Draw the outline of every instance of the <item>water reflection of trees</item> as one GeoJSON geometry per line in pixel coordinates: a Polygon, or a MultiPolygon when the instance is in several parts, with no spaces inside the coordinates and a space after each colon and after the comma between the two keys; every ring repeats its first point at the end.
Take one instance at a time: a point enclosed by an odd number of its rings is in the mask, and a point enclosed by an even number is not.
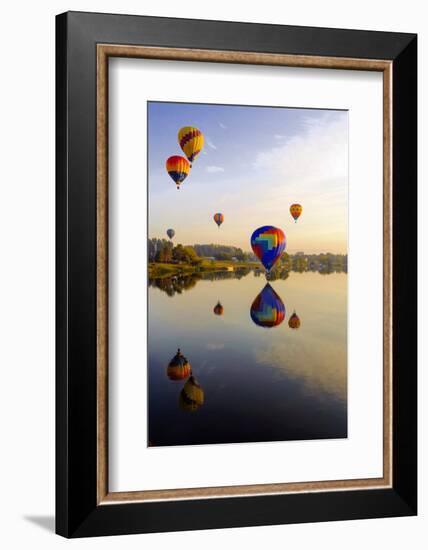
{"type": "Polygon", "coordinates": [[[232,270],[227,270],[207,272],[199,271],[190,274],[176,275],[169,277],[163,277],[159,278],[153,277],[149,277],[149,286],[155,288],[159,289],[171,297],[184,291],[192,289],[200,280],[217,281],[215,280],[237,279],[239,280],[253,272],[254,277],[264,276],[269,281],[282,280],[286,280],[292,272],[300,273],[309,272],[317,272],[323,275],[334,273],[347,273],[347,267],[330,264],[324,265],[297,265],[290,269],[281,264],[277,264],[267,275],[262,268],[239,267],[232,270]]]}
{"type": "Polygon", "coordinates": [[[290,271],[281,266],[275,267],[274,265],[274,268],[266,275],[266,279],[269,281],[273,281],[281,279],[281,280],[285,280],[289,277],[290,273],[290,271]]]}
{"type": "Polygon", "coordinates": [[[164,292],[171,297],[176,294],[180,294],[184,291],[191,289],[201,280],[207,280],[212,281],[230,279],[241,279],[249,274],[252,268],[238,268],[233,271],[203,272],[197,272],[190,274],[159,278],[149,278],[149,287],[157,288],[164,292]]]}
{"type": "Polygon", "coordinates": [[[280,265],[278,265],[273,267],[269,273],[265,273],[265,271],[261,269],[254,270],[254,276],[256,277],[265,276],[268,281],[273,281],[281,279],[282,280],[286,280],[290,276],[290,272],[291,271],[280,265]]]}
{"type": "Polygon", "coordinates": [[[149,278],[149,286],[152,287],[157,288],[164,292],[171,297],[176,294],[180,294],[184,291],[193,288],[196,284],[201,278],[200,274],[195,273],[190,275],[182,276],[178,276],[159,278],[149,278]]]}
{"type": "Polygon", "coordinates": [[[203,273],[204,272],[200,273],[203,280],[208,280],[212,281],[216,280],[233,279],[241,279],[246,276],[251,272],[251,268],[244,267],[240,267],[230,271],[225,270],[221,271],[215,271],[203,273]]]}

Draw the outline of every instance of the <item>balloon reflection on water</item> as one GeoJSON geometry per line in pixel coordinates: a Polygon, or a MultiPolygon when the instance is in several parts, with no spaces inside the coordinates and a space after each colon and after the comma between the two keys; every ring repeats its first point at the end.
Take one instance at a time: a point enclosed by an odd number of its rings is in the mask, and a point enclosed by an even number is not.
{"type": "Polygon", "coordinates": [[[184,357],[179,348],[176,354],[171,360],[168,365],[167,370],[167,375],[169,379],[174,381],[181,380],[185,379],[190,376],[191,372],[191,366],[186,357],[184,357]]]}
{"type": "Polygon", "coordinates": [[[200,408],[204,402],[204,392],[202,388],[196,380],[192,374],[185,384],[179,395],[179,405],[182,410],[193,412],[200,408]]]}
{"type": "Polygon", "coordinates": [[[214,314],[219,316],[223,315],[224,311],[224,309],[219,300],[216,306],[215,306],[213,310],[214,314]]]}
{"type": "Polygon", "coordinates": [[[255,324],[264,328],[270,328],[278,326],[283,322],[286,313],[284,304],[278,294],[274,290],[268,282],[263,289],[258,295],[253,302],[250,309],[251,318],[255,324]]]}
{"type": "Polygon", "coordinates": [[[180,347],[174,356],[170,361],[167,368],[167,375],[170,380],[177,381],[187,380],[180,392],[178,402],[179,406],[182,410],[194,412],[204,404],[204,391],[193,375],[191,366],[188,360],[181,352],[180,347]]]}
{"type": "Polygon", "coordinates": [[[300,319],[296,313],[295,311],[294,311],[289,320],[288,324],[291,329],[299,329],[301,323],[300,319]]]}

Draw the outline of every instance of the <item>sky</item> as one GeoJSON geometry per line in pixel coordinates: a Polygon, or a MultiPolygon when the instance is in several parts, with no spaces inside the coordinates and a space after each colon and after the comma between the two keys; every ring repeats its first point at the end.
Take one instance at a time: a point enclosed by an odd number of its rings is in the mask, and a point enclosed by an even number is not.
{"type": "Polygon", "coordinates": [[[271,225],[281,228],[286,234],[288,252],[320,253],[324,252],[347,253],[348,183],[348,113],[344,111],[246,106],[148,102],[148,173],[149,195],[149,237],[166,238],[166,229],[173,228],[175,232],[174,242],[185,245],[214,243],[236,246],[250,252],[250,236],[255,229],[263,225],[271,225]],[[194,162],[190,173],[177,192],[175,184],[166,171],[165,162],[170,155],[183,155],[177,140],[178,130],[184,126],[197,126],[205,136],[204,148],[194,162]],[[288,209],[293,202],[303,205],[303,213],[295,225],[288,209]],[[219,229],[212,218],[216,212],[224,213],[224,222],[219,229]]]}

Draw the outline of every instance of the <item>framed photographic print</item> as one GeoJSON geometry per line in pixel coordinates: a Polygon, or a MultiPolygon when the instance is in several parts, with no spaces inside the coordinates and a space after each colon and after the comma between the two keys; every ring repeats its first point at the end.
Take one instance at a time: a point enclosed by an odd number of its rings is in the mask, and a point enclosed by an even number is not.
{"type": "Polygon", "coordinates": [[[416,434],[416,35],[406,34],[69,12],[57,18],[57,533],[71,537],[414,515],[417,509],[416,434]]]}

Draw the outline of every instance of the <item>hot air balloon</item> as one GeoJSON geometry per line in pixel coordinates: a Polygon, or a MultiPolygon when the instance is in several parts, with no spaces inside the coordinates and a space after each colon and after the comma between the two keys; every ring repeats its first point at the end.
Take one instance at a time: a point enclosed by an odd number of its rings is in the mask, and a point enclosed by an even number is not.
{"type": "Polygon", "coordinates": [[[220,229],[220,225],[223,223],[224,219],[224,215],[221,213],[217,213],[215,214],[214,214],[213,218],[215,222],[218,226],[220,229]]]}
{"type": "Polygon", "coordinates": [[[179,156],[172,156],[167,159],[166,164],[166,170],[177,186],[177,189],[179,189],[180,185],[185,179],[188,175],[190,170],[190,165],[186,158],[179,156]]]}
{"type": "Polygon", "coordinates": [[[296,223],[302,212],[302,206],[299,204],[292,204],[290,207],[290,213],[296,223]]]}
{"type": "Polygon", "coordinates": [[[224,309],[220,302],[218,302],[216,306],[215,306],[213,310],[215,315],[216,315],[220,316],[224,314],[223,313],[224,309]]]}
{"type": "Polygon", "coordinates": [[[268,272],[280,257],[286,246],[286,238],[284,233],[281,229],[270,226],[262,226],[254,231],[251,237],[251,245],[254,252],[268,272]]]}
{"type": "Polygon", "coordinates": [[[166,231],[166,232],[169,238],[172,239],[174,237],[175,233],[175,231],[171,228],[166,231]]]}
{"type": "Polygon", "coordinates": [[[190,163],[193,163],[196,157],[201,151],[203,147],[204,143],[204,137],[201,131],[197,128],[189,126],[187,126],[180,129],[178,133],[178,139],[180,146],[187,158],[190,163]]]}
{"type": "Polygon", "coordinates": [[[300,323],[300,319],[294,311],[290,318],[288,324],[291,329],[297,329],[300,327],[301,321],[300,323]]]}
{"type": "Polygon", "coordinates": [[[285,317],[285,307],[281,299],[268,282],[255,299],[251,306],[250,313],[253,322],[259,326],[266,328],[270,328],[275,327],[282,323],[285,317]]]}
{"type": "Polygon", "coordinates": [[[179,395],[179,405],[182,410],[193,412],[203,405],[204,401],[204,391],[194,377],[190,376],[189,380],[185,384],[179,395]]]}
{"type": "Polygon", "coordinates": [[[191,372],[191,366],[187,359],[181,353],[180,349],[178,349],[176,354],[171,360],[167,368],[167,375],[169,379],[175,381],[184,379],[190,376],[191,372]]]}

